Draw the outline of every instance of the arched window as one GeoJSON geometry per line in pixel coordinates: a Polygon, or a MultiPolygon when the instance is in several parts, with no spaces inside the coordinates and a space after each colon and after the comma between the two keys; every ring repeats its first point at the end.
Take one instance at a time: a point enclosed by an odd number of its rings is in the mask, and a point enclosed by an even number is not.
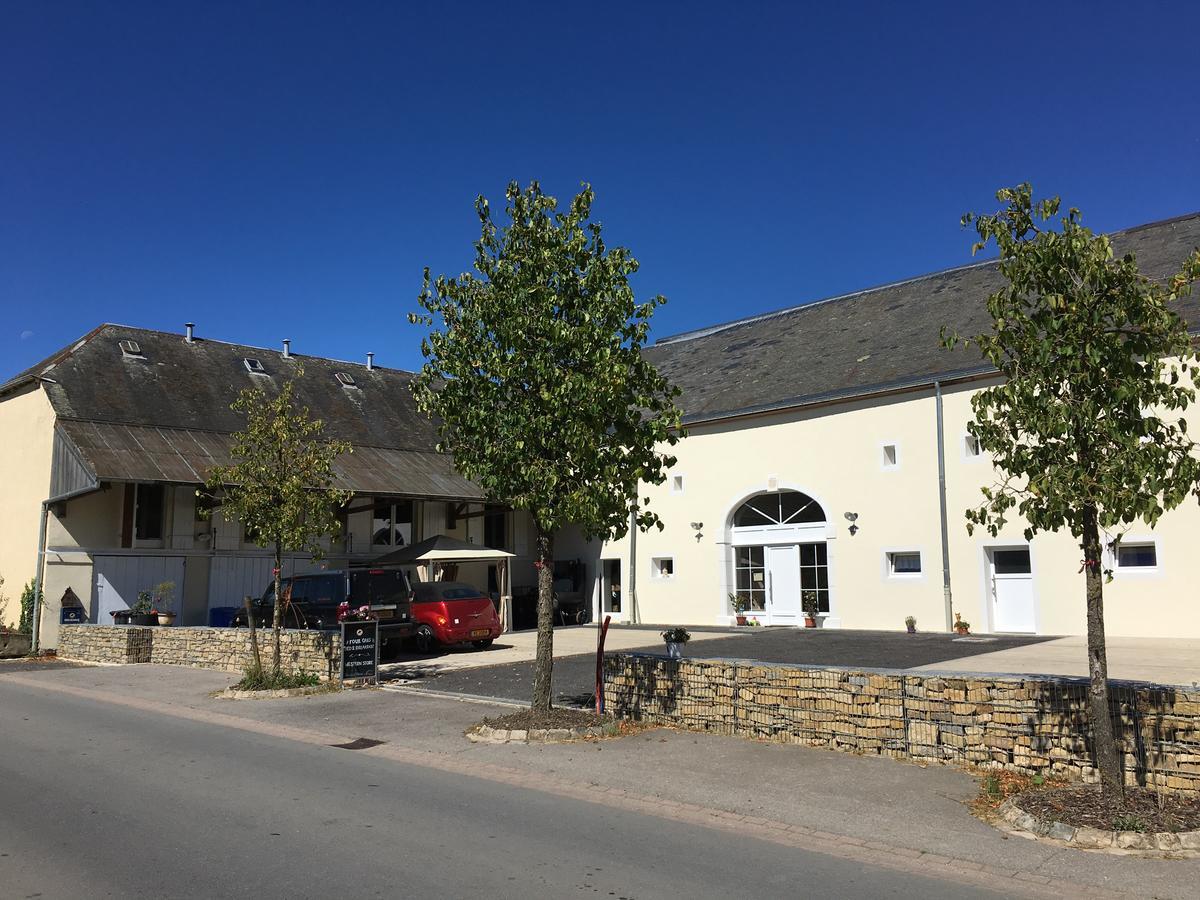
{"type": "Polygon", "coordinates": [[[756,496],[745,502],[734,514],[733,527],[760,527],[776,525],[794,525],[820,523],[826,522],[826,515],[820,505],[808,495],[795,491],[781,491],[756,496]]]}

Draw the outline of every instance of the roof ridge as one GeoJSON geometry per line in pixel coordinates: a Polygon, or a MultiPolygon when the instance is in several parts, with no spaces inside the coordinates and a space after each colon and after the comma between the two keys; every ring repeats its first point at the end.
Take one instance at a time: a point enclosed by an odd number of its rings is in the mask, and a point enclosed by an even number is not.
{"type": "MultiPolygon", "coordinates": [[[[806,301],[786,307],[682,332],[656,339],[652,347],[662,346],[705,337],[745,325],[764,321],[838,301],[854,299],[868,294],[975,268],[990,266],[998,263],[998,258],[990,258],[876,285],[858,290],[806,301]]],[[[1104,233],[1111,238],[1177,223],[1200,217],[1200,210],[1104,233]]]]}

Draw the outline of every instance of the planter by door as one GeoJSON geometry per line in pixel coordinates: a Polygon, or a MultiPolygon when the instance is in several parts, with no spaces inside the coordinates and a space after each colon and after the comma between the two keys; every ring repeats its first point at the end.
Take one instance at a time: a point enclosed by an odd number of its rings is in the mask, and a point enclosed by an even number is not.
{"type": "Polygon", "coordinates": [[[152,626],[158,624],[158,616],[152,614],[133,614],[131,617],[132,624],[136,626],[152,626]]]}
{"type": "Polygon", "coordinates": [[[678,642],[666,642],[666,646],[669,658],[674,659],[682,659],[682,649],[685,644],[678,642]]]}
{"type": "Polygon", "coordinates": [[[169,626],[173,625],[176,617],[176,613],[157,613],[157,624],[161,626],[169,626]]]}

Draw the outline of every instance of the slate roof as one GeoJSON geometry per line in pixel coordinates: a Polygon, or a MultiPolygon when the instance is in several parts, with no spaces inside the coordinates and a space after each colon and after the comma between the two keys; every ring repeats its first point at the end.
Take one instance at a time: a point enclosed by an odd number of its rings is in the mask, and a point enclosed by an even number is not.
{"type": "MultiPolygon", "coordinates": [[[[937,338],[943,324],[961,334],[978,334],[991,326],[984,302],[1002,283],[994,261],[945,271],[661,339],[645,355],[680,389],[685,424],[929,384],[994,371],[974,350],[945,351],[937,338]]],[[[1174,273],[1189,253],[1200,245],[1200,212],[1112,234],[1115,255],[1135,252],[1142,273],[1157,279],[1174,273]]],[[[1193,330],[1200,330],[1200,285],[1178,308],[1193,330]]]]}
{"type": "Polygon", "coordinates": [[[325,435],[350,442],[355,450],[337,461],[338,485],[362,493],[473,500],[481,496],[479,489],[454,471],[449,457],[436,452],[436,432],[430,419],[418,411],[410,391],[411,372],[295,354],[287,360],[277,351],[196,338],[191,344],[178,334],[106,324],[0,387],[0,395],[17,385],[39,378],[56,413],[59,434],[70,442],[98,480],[200,483],[212,463],[228,464],[232,433],[244,426],[244,418],[229,408],[241,388],[258,387],[271,392],[304,366],[297,384],[297,400],[326,424],[325,435]],[[121,353],[120,341],[137,341],[143,358],[131,358],[121,353]],[[242,360],[260,359],[267,375],[251,375],[242,360]],[[334,376],[339,372],[350,375],[356,386],[344,388],[334,376]]]}

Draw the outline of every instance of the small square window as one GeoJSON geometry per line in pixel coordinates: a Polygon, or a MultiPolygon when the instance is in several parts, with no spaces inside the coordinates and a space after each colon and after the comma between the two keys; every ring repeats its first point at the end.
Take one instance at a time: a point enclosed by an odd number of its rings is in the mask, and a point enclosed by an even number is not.
{"type": "Polygon", "coordinates": [[[1122,570],[1145,569],[1152,569],[1157,567],[1157,558],[1156,545],[1152,542],[1141,542],[1137,543],[1121,543],[1117,545],[1116,552],[1117,568],[1122,570]]]}
{"type": "Polygon", "coordinates": [[[683,492],[684,488],[684,475],[673,475],[671,481],[671,493],[678,494],[683,492]]]}
{"type": "Polygon", "coordinates": [[[898,445],[894,444],[884,444],[882,448],[882,464],[885,469],[896,468],[898,465],[898,445]]]}
{"type": "Polygon", "coordinates": [[[969,434],[964,437],[964,457],[971,458],[979,457],[982,452],[981,446],[978,438],[969,434]]]}
{"type": "Polygon", "coordinates": [[[923,571],[920,551],[904,551],[902,552],[891,552],[887,553],[889,575],[898,577],[920,575],[923,571]]]}
{"type": "Polygon", "coordinates": [[[652,577],[658,579],[669,579],[674,577],[674,565],[673,558],[669,557],[652,558],[651,565],[652,577]]]}

